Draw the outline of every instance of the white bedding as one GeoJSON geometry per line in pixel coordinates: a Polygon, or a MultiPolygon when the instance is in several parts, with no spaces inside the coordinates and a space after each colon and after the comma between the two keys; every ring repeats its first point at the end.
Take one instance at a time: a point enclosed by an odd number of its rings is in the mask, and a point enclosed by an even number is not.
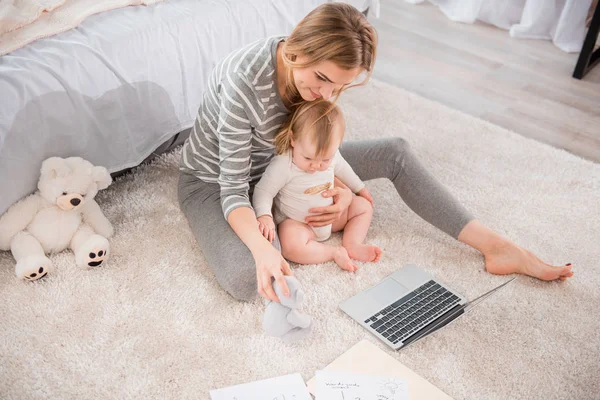
{"type": "Polygon", "coordinates": [[[0,4],[0,55],[4,55],[38,39],[51,36],[58,33],[63,32],[79,25],[83,20],[91,15],[118,8],[133,5],[146,5],[153,4],[163,0],[34,0],[2,0],[0,4]]]}
{"type": "MultiPolygon", "coordinates": [[[[41,162],[49,156],[81,156],[95,164],[105,166],[112,172],[137,165],[168,138],[192,125],[198,108],[208,75],[216,63],[231,51],[259,38],[279,34],[289,34],[297,22],[315,7],[328,0],[170,0],[146,7],[129,7],[109,11],[89,17],[76,28],[51,37],[39,40],[0,58],[0,215],[15,201],[35,190],[41,162]]],[[[349,1],[358,7],[370,5],[370,0],[349,1]]],[[[373,9],[379,1],[373,0],[373,9]]]]}

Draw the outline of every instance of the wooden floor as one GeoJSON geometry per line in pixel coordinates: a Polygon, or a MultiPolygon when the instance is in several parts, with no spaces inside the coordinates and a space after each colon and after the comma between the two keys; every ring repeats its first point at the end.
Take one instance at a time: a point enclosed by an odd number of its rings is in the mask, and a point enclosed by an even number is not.
{"type": "Polygon", "coordinates": [[[378,54],[374,77],[412,92],[496,124],[526,136],[552,145],[596,162],[600,162],[600,64],[580,81],[571,77],[578,55],[566,53],[554,46],[550,41],[511,38],[507,31],[481,23],[465,24],[450,21],[438,8],[428,3],[413,5],[400,0],[381,1],[381,18],[368,17],[379,33],[378,54]]]}

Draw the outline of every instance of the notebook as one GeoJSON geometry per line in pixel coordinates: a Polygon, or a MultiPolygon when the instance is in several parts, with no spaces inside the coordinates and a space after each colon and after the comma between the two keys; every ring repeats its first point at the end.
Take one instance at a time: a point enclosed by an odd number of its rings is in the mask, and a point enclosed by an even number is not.
{"type": "MultiPolygon", "coordinates": [[[[322,370],[329,370],[343,372],[389,376],[406,379],[408,384],[408,391],[410,400],[453,400],[452,398],[423,378],[386,353],[368,340],[362,340],[340,356],[322,370]]],[[[315,395],[316,391],[316,380],[314,376],[307,384],[310,393],[315,395]]]]}

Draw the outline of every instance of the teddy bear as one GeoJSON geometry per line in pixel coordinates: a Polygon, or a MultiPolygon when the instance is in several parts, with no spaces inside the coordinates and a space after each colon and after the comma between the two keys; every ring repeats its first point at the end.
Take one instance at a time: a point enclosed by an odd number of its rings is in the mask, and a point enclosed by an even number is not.
{"type": "Polygon", "coordinates": [[[312,317],[298,311],[298,309],[304,299],[304,293],[298,280],[294,277],[288,276],[284,276],[289,290],[290,296],[284,296],[277,281],[273,282],[273,288],[281,303],[270,301],[267,305],[263,319],[263,327],[267,335],[281,338],[284,342],[291,342],[303,339],[311,333],[312,329],[312,317]]]}
{"type": "Polygon", "coordinates": [[[70,247],[74,253],[77,266],[84,268],[97,267],[107,262],[110,252],[108,239],[113,235],[113,227],[101,210],[94,198],[98,191],[106,188],[112,183],[112,179],[106,168],[94,165],[79,157],[62,158],[58,157],[50,157],[42,163],[37,191],[14,204],[0,217],[0,250],[11,251],[16,261],[15,272],[17,277],[29,281],[34,281],[44,277],[53,271],[53,265],[47,254],[60,252],[70,247]]]}

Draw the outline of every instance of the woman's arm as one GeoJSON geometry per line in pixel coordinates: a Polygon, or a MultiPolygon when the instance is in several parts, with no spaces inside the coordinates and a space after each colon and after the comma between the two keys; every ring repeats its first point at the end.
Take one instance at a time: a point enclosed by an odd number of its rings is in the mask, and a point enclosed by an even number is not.
{"type": "Polygon", "coordinates": [[[289,290],[283,275],[293,276],[290,266],[283,257],[261,233],[258,228],[257,220],[254,211],[247,207],[238,207],[229,213],[228,220],[229,224],[238,236],[251,252],[255,260],[257,271],[257,281],[258,293],[262,296],[273,301],[280,302],[272,287],[272,277],[276,280],[282,289],[284,295],[289,297],[289,290]]]}
{"type": "Polygon", "coordinates": [[[289,296],[289,290],[282,275],[292,275],[289,265],[282,256],[259,231],[257,220],[248,195],[251,169],[252,126],[259,123],[257,111],[261,106],[253,94],[253,87],[241,74],[231,74],[222,82],[217,131],[219,135],[219,167],[220,171],[218,181],[221,188],[221,202],[224,215],[232,228],[251,252],[256,264],[258,293],[271,301],[279,301],[272,287],[272,278],[276,279],[283,290],[284,295],[289,296]]]}

